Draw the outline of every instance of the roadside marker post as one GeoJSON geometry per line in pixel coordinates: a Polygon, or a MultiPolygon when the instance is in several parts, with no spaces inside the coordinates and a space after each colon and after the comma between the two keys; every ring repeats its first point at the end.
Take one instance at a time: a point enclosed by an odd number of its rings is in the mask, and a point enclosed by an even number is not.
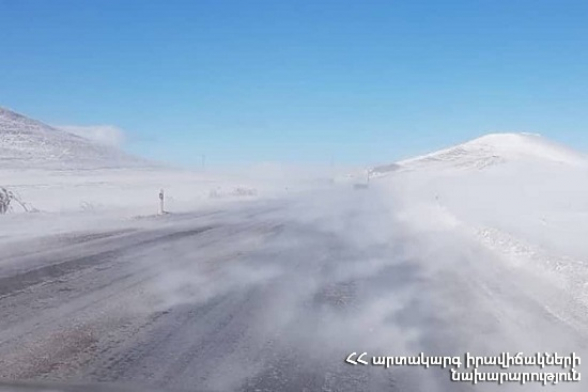
{"type": "Polygon", "coordinates": [[[164,209],[164,191],[162,188],[159,193],[159,215],[163,215],[165,210],[164,209]]]}

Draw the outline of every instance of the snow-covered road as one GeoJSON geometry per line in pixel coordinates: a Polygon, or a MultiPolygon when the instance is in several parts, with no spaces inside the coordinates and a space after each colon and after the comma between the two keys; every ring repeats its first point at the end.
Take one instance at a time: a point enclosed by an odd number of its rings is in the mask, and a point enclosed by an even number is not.
{"type": "MultiPolygon", "coordinates": [[[[499,386],[493,383],[470,384],[450,382],[450,368],[354,366],[344,361],[353,352],[377,356],[441,356],[488,355],[547,352],[587,357],[588,321],[584,307],[568,290],[540,274],[523,273],[433,208],[430,214],[417,214],[374,185],[366,191],[336,188],[281,200],[251,202],[244,206],[129,221],[52,236],[28,238],[17,237],[3,244],[0,256],[0,378],[7,380],[44,380],[74,383],[114,382],[123,385],[193,391],[448,391],[541,390],[540,384],[499,386]]],[[[582,382],[557,385],[556,390],[586,390],[582,382]]]]}

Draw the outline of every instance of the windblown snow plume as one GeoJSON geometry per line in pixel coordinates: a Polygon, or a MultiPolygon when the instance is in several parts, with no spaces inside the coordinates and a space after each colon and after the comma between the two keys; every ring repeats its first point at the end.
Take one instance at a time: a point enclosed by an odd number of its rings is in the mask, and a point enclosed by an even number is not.
{"type": "Polygon", "coordinates": [[[114,147],[120,147],[126,142],[126,136],[124,131],[116,126],[108,125],[82,126],[72,125],[66,125],[62,126],[56,126],[56,128],[87,139],[97,143],[114,147]]]}

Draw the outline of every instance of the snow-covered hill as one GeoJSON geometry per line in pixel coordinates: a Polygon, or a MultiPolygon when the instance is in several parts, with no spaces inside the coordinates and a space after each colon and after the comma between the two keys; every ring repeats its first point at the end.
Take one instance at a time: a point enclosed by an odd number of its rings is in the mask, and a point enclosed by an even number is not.
{"type": "Polygon", "coordinates": [[[499,255],[511,268],[513,274],[548,276],[588,306],[588,244],[585,239],[588,228],[588,161],[585,155],[537,135],[527,134],[491,134],[451,148],[400,162],[402,169],[392,171],[377,180],[377,184],[389,191],[387,198],[392,201],[392,211],[425,235],[436,236],[441,242],[445,231],[458,231],[467,236],[478,239],[480,243],[499,255]]]}
{"type": "Polygon", "coordinates": [[[0,108],[0,168],[5,169],[52,169],[65,170],[139,167],[152,165],[145,161],[131,156],[115,148],[99,144],[40,122],[6,109],[0,108]]]}
{"type": "Polygon", "coordinates": [[[525,133],[505,133],[503,134],[490,134],[463,144],[432,153],[399,162],[400,166],[409,169],[481,169],[509,162],[548,162],[577,167],[588,167],[588,158],[578,152],[550,141],[538,135],[525,133]]]}

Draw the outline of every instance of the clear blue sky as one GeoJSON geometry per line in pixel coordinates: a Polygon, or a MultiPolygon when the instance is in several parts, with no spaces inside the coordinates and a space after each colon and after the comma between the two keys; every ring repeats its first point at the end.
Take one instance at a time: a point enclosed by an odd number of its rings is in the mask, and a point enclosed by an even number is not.
{"type": "Polygon", "coordinates": [[[127,131],[132,137],[126,148],[135,153],[183,164],[197,164],[203,152],[211,165],[227,165],[266,161],[327,163],[332,157],[341,164],[383,163],[495,131],[533,131],[588,152],[588,1],[544,0],[366,1],[352,0],[264,1],[26,0],[0,0],[0,104],[52,124],[113,124],[127,131]]]}

